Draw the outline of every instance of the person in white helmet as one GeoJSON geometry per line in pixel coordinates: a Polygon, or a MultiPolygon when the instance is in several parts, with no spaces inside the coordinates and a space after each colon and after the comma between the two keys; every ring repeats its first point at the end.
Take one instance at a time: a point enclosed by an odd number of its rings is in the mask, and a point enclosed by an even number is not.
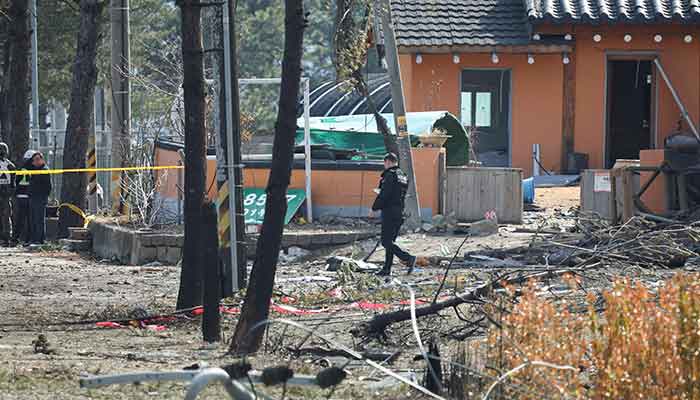
{"type": "Polygon", "coordinates": [[[14,180],[12,174],[8,171],[13,171],[15,168],[14,164],[9,160],[9,150],[7,144],[0,142],[0,245],[7,247],[11,239],[12,229],[12,198],[14,191],[14,180]]]}
{"type": "MultiPolygon", "coordinates": [[[[17,244],[21,242],[26,245],[30,239],[30,194],[29,190],[30,182],[30,175],[17,174],[15,177],[15,191],[14,214],[13,244],[17,244]]],[[[37,152],[33,150],[28,150],[23,157],[23,165],[20,166],[19,171],[23,171],[32,169],[32,156],[37,152]]]]}

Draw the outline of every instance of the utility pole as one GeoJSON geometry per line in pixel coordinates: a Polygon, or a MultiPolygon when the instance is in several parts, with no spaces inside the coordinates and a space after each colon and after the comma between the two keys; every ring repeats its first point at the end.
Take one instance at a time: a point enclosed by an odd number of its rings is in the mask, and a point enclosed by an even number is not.
{"type": "Polygon", "coordinates": [[[396,41],[391,17],[390,0],[383,0],[379,6],[386,49],[387,66],[391,84],[392,103],[399,151],[400,166],[409,178],[410,182],[406,200],[406,224],[409,229],[414,229],[420,226],[422,221],[414,171],[413,166],[410,139],[407,129],[405,106],[396,41]]]}
{"type": "MultiPolygon", "coordinates": [[[[112,141],[111,146],[111,165],[116,168],[124,166],[124,159],[128,152],[130,144],[130,121],[131,117],[130,96],[130,82],[129,78],[130,68],[130,53],[129,34],[130,30],[129,19],[129,0],[111,0],[110,4],[111,24],[111,81],[112,97],[111,130],[112,141]]],[[[122,172],[112,172],[110,189],[113,210],[124,212],[121,190],[122,172]]]]}
{"type": "Polygon", "coordinates": [[[240,151],[241,144],[238,75],[238,68],[236,59],[235,4],[233,0],[224,1],[222,16],[223,65],[220,82],[221,86],[220,97],[221,121],[217,146],[217,174],[218,196],[220,257],[227,279],[223,286],[223,295],[229,296],[245,286],[246,274],[245,233],[244,228],[242,170],[240,151]]]}
{"type": "Polygon", "coordinates": [[[37,0],[31,0],[30,3],[31,25],[32,31],[31,43],[32,49],[32,102],[32,128],[30,136],[30,140],[32,148],[38,148],[39,140],[38,135],[40,127],[39,116],[39,99],[38,76],[38,64],[37,13],[37,0]]]}

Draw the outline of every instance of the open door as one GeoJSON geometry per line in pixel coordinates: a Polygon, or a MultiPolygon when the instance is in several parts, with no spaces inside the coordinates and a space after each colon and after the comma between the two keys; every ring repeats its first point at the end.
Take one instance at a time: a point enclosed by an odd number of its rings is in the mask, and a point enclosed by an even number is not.
{"type": "Polygon", "coordinates": [[[608,60],[608,88],[607,115],[607,156],[606,167],[611,168],[618,159],[639,159],[641,150],[651,149],[652,145],[652,108],[654,80],[654,75],[652,71],[652,60],[608,60]]]}
{"type": "Polygon", "coordinates": [[[474,149],[478,159],[485,167],[510,167],[510,137],[509,133],[510,119],[510,70],[488,70],[466,70],[462,71],[461,104],[460,116],[463,126],[477,130],[474,149]]]}

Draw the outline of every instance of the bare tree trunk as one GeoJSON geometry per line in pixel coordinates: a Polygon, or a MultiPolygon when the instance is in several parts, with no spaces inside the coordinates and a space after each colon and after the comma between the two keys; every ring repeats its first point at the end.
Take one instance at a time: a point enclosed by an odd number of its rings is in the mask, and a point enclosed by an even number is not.
{"type": "Polygon", "coordinates": [[[204,289],[204,313],[202,317],[202,328],[203,340],[208,343],[218,342],[221,340],[220,317],[219,305],[221,298],[221,280],[218,256],[218,246],[217,213],[215,205],[207,201],[202,210],[203,228],[201,256],[205,270],[204,289]]]}
{"type": "MultiPolygon", "coordinates": [[[[68,117],[64,144],[63,167],[68,169],[77,168],[85,168],[86,162],[86,154],[89,136],[94,131],[94,95],[97,78],[96,54],[101,38],[99,33],[103,19],[104,2],[96,0],[80,0],[80,24],[77,40],[77,48],[73,70],[71,93],[68,117]]],[[[75,205],[82,209],[86,209],[86,198],[87,174],[65,174],[62,179],[61,192],[61,202],[75,205]]],[[[83,218],[71,211],[65,209],[60,212],[58,237],[68,237],[68,227],[83,226],[83,218]]]]}
{"type": "Polygon", "coordinates": [[[201,21],[201,9],[197,0],[178,0],[177,4],[181,9],[181,26],[184,79],[183,83],[185,116],[185,203],[184,207],[185,241],[177,306],[180,309],[201,305],[203,292],[203,272],[197,256],[201,236],[203,231],[202,210],[205,201],[206,147],[206,126],[205,119],[206,97],[204,77],[203,51],[201,21]]]}
{"type": "MultiPolygon", "coordinates": [[[[355,89],[364,97],[370,112],[375,118],[379,132],[383,135],[383,140],[387,151],[398,155],[399,150],[395,135],[391,133],[386,119],[380,114],[379,110],[371,96],[370,90],[362,74],[362,69],[366,64],[367,53],[366,49],[354,58],[347,55],[357,50],[347,48],[358,46],[356,37],[358,30],[369,31],[369,17],[363,26],[358,26],[353,17],[353,8],[356,4],[354,0],[336,0],[336,24],[334,60],[334,65],[336,69],[336,76],[342,79],[347,74],[346,70],[351,69],[349,73],[355,89]]],[[[365,13],[367,17],[371,13],[371,4],[367,3],[365,13]]]]}
{"type": "Polygon", "coordinates": [[[366,100],[369,110],[374,116],[377,123],[377,127],[379,131],[383,136],[383,139],[386,151],[398,155],[399,150],[395,135],[391,132],[386,119],[380,114],[375,102],[371,97],[371,93],[360,70],[358,69],[352,74],[355,80],[356,88],[366,100]]]}
{"type": "Polygon", "coordinates": [[[10,63],[10,48],[11,42],[9,36],[9,29],[10,21],[7,16],[0,16],[0,48],[3,56],[0,59],[0,140],[4,141],[10,128],[7,125],[9,122],[8,116],[7,97],[9,82],[8,76],[10,63]]]}
{"type": "Polygon", "coordinates": [[[2,123],[3,138],[9,147],[11,158],[18,162],[20,161],[29,144],[29,120],[30,86],[29,62],[31,33],[29,15],[29,0],[11,0],[8,14],[5,18],[9,18],[7,54],[7,73],[5,77],[4,116],[2,123]]]}
{"type": "Polygon", "coordinates": [[[267,199],[262,230],[257,243],[256,257],[251,274],[243,309],[232,340],[230,352],[244,354],[255,352],[259,348],[265,328],[257,325],[269,317],[269,308],[275,276],[284,225],[284,218],[287,206],[286,195],[290,180],[293,158],[294,140],[296,129],[296,108],[300,89],[301,61],[303,50],[303,35],[306,23],[302,0],[285,0],[285,43],[278,113],[275,130],[271,171],[266,191],[267,199]]]}

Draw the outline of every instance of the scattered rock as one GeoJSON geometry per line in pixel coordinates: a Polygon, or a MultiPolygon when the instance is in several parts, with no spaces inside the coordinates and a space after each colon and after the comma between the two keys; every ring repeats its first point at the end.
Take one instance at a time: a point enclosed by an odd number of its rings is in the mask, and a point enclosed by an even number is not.
{"type": "MultiPolygon", "coordinates": [[[[157,261],[155,261],[144,265],[144,267],[159,267],[163,266],[163,264],[157,261]]],[[[178,264],[179,266],[179,263],[178,264]]]]}
{"type": "Polygon", "coordinates": [[[280,253],[279,259],[284,263],[291,263],[296,262],[311,255],[311,252],[299,247],[293,246],[288,248],[286,252],[283,249],[280,253]]]}
{"type": "Polygon", "coordinates": [[[32,343],[34,349],[34,353],[41,354],[52,355],[57,353],[55,349],[51,348],[50,344],[46,338],[44,334],[39,334],[37,339],[33,340],[32,343]]]}
{"type": "Polygon", "coordinates": [[[471,224],[468,231],[470,236],[475,237],[483,237],[493,235],[498,233],[498,225],[497,221],[490,219],[484,219],[471,224]]]}
{"type": "Polygon", "coordinates": [[[360,272],[371,272],[378,271],[380,267],[375,264],[353,259],[346,257],[335,256],[328,259],[327,262],[327,271],[338,271],[343,265],[348,266],[350,270],[360,272]]]}

